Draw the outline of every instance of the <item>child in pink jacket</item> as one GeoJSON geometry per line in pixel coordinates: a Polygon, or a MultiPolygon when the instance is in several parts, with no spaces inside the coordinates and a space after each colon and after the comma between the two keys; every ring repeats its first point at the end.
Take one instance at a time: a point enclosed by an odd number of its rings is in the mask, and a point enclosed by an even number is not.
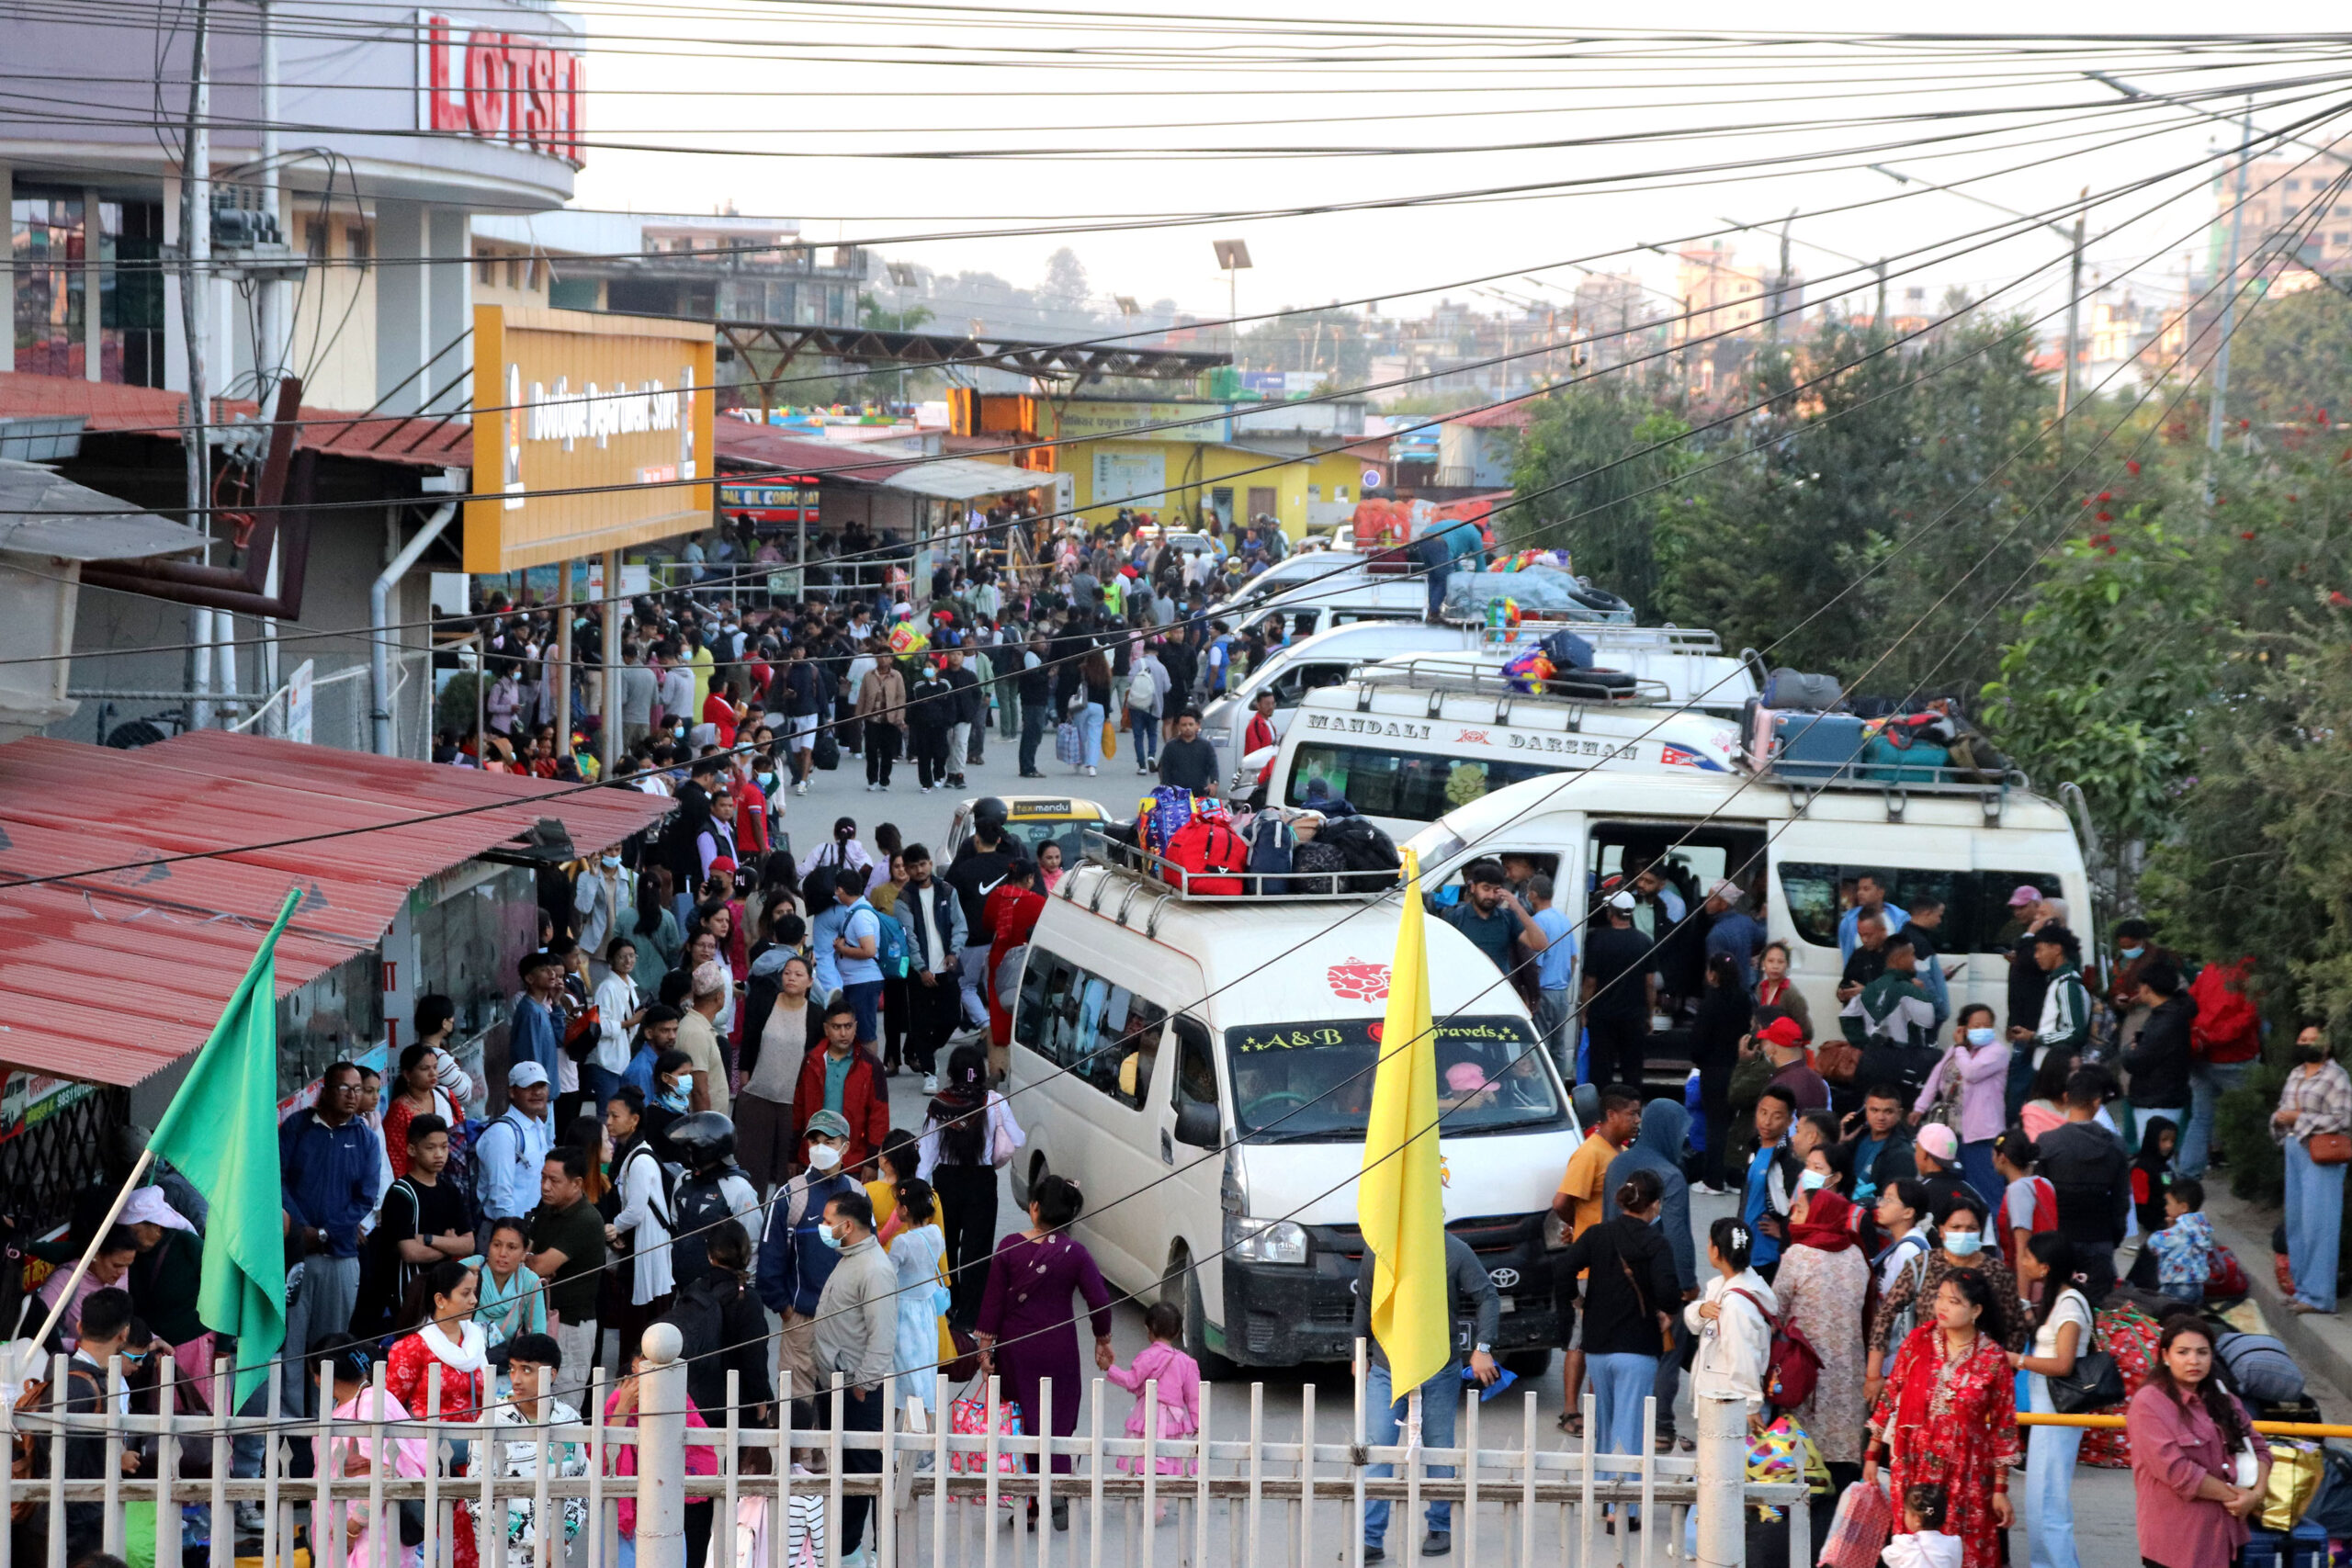
{"type": "MultiPolygon", "coordinates": [[[[1156,1437],[1161,1439],[1189,1438],[1199,1432],[1200,1375],[1198,1364],[1177,1345],[1182,1331],[1182,1314],[1174,1304],[1161,1301],[1147,1311],[1146,1325],[1153,1341],[1127,1368],[1109,1367],[1106,1377],[1136,1395],[1136,1404],[1125,1423],[1125,1436],[1140,1439],[1147,1435],[1146,1384],[1157,1380],[1158,1420],[1156,1437]]],[[[1156,1466],[1160,1474],[1190,1475],[1194,1471],[1191,1460],[1162,1454],[1156,1466]]],[[[1142,1467],[1138,1458],[1123,1458],[1117,1462],[1120,1470],[1140,1473],[1142,1467]]]]}

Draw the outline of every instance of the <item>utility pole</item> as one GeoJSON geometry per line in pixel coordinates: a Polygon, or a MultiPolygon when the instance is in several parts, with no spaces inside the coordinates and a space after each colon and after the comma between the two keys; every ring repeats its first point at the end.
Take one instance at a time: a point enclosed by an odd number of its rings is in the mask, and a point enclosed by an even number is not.
{"type": "MultiPolygon", "coordinates": [[[[197,0],[193,28],[188,111],[183,153],[180,227],[182,313],[187,342],[189,423],[186,482],[187,521],[208,536],[203,557],[209,565],[209,415],[206,362],[211,196],[209,164],[209,0],[197,0]]],[[[213,614],[209,608],[190,608],[191,673],[188,720],[190,728],[208,728],[212,722],[213,614]]]]}
{"type": "Polygon", "coordinates": [[[2072,232],[2069,292],[2067,303],[2065,361],[2062,379],[2059,412],[2060,429],[2060,450],[2064,452],[2065,422],[2075,406],[2077,367],[2080,351],[2080,310],[2083,292],[2082,279],[2088,191],[2087,185],[2082,190],[2083,207],[2078,212],[2072,232]]]}
{"type": "Polygon", "coordinates": [[[1793,208],[1781,226],[1779,254],[1779,266],[1771,299],[1769,326],[1769,341],[1777,345],[1781,337],[1781,319],[1791,275],[1791,228],[1798,209],[1793,208]]]}
{"type": "Polygon", "coordinates": [[[1886,258],[1882,258],[1872,265],[1877,281],[1874,328],[1883,338],[1887,333],[1887,310],[1888,262],[1886,258]]]}
{"type": "MultiPolygon", "coordinates": [[[[2240,265],[2242,229],[2251,144],[2251,95],[2247,95],[2242,120],[2242,135],[2227,247],[2227,267],[2224,275],[2219,344],[2213,365],[2213,383],[2210,400],[2208,446],[2217,457],[2222,447],[2232,338],[2233,333],[2236,274],[2240,265]]],[[[2205,492],[2209,507],[2214,489],[2214,475],[2210,468],[2205,492]]]]}

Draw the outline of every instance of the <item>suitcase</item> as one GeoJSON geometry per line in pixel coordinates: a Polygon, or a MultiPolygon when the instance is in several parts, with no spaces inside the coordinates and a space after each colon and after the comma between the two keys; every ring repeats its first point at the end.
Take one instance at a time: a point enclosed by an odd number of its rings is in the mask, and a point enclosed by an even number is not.
{"type": "Polygon", "coordinates": [[[1589,701],[1623,701],[1636,693],[1636,678],[1629,672],[1589,668],[1557,671],[1545,683],[1547,694],[1589,701]]]}
{"type": "Polygon", "coordinates": [[[1757,724],[1768,739],[1762,753],[1773,773],[1787,779],[1822,781],[1866,777],[1861,762],[1869,739],[1862,720],[1851,716],[1806,712],[1783,712],[1767,707],[1758,710],[1757,724]]]}
{"type": "Polygon", "coordinates": [[[1337,890],[1336,874],[1347,869],[1347,858],[1337,845],[1324,843],[1318,839],[1296,842],[1293,853],[1294,874],[1290,877],[1287,890],[1293,893],[1328,895],[1337,890]]]}
{"type": "Polygon", "coordinates": [[[1792,712],[1827,712],[1838,708],[1844,701],[1843,689],[1834,676],[1804,673],[1789,667],[1774,668],[1764,684],[1762,697],[1766,706],[1792,712]]]}

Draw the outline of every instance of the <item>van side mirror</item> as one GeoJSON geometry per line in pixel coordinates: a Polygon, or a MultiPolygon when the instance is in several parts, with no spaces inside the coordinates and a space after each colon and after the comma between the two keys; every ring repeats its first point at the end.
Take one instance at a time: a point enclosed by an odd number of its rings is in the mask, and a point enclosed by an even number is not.
{"type": "Polygon", "coordinates": [[[1191,1146],[1211,1149],[1220,1147],[1221,1129],[1217,1107],[1212,1103],[1186,1099],[1178,1105],[1173,1136],[1176,1141],[1191,1146]]]}

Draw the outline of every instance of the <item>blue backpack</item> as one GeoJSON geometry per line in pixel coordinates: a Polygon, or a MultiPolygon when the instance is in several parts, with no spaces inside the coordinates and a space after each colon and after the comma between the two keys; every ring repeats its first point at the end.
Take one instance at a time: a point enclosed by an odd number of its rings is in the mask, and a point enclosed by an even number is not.
{"type": "Polygon", "coordinates": [[[876,947],[876,958],[885,977],[904,979],[909,972],[910,944],[906,927],[891,915],[885,915],[876,910],[878,932],[876,947]]]}
{"type": "MultiPolygon", "coordinates": [[[[1295,837],[1287,822],[1278,814],[1271,811],[1258,815],[1251,827],[1248,871],[1261,876],[1287,875],[1294,871],[1295,837]]],[[[1261,882],[1259,891],[1271,892],[1279,890],[1279,885],[1261,882]]]]}

